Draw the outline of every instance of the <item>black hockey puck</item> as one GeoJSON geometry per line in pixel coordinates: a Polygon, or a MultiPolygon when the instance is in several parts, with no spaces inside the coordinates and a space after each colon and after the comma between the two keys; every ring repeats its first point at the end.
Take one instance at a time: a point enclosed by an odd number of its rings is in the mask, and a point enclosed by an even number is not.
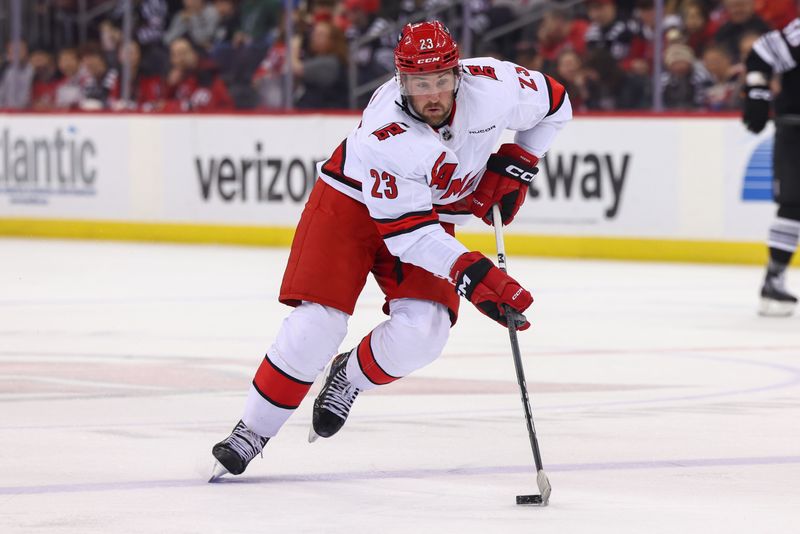
{"type": "Polygon", "coordinates": [[[539,495],[517,495],[516,498],[516,504],[520,505],[529,504],[542,504],[542,497],[539,495]]]}

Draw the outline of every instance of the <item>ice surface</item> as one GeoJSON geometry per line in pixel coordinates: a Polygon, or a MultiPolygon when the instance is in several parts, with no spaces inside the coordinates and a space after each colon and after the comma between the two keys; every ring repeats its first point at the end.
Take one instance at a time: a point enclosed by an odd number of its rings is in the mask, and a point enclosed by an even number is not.
{"type": "MultiPolygon", "coordinates": [[[[442,359],[410,377],[359,397],[346,428],[334,438],[307,444],[311,395],[244,475],[208,485],[211,445],[226,435],[239,418],[250,379],[288,309],[276,301],[286,250],[52,241],[0,240],[0,533],[395,532],[686,533],[791,533],[800,529],[800,318],[768,319],[755,315],[761,268],[520,259],[510,249],[510,272],[534,292],[533,328],[519,335],[543,458],[554,491],[548,508],[517,507],[514,496],[536,492],[535,476],[506,332],[465,304],[442,359]]],[[[351,347],[382,318],[380,292],[369,282],[342,348],[351,347]]],[[[788,283],[800,289],[800,272],[793,271],[788,283]]]]}

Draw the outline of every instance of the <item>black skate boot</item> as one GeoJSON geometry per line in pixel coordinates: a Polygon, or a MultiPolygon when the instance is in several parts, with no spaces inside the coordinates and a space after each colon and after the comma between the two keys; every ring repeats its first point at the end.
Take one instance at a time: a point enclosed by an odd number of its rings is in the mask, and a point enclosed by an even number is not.
{"type": "MultiPolygon", "coordinates": [[[[270,438],[260,436],[249,430],[245,424],[240,420],[234,428],[231,434],[213,447],[212,454],[224,470],[231,474],[236,475],[243,473],[249,463],[261,451],[270,438]]],[[[210,482],[224,474],[215,466],[210,482]]]]}
{"type": "Polygon", "coordinates": [[[325,383],[315,400],[313,408],[312,426],[309,433],[309,442],[313,442],[319,437],[330,437],[340,430],[347,418],[353,403],[360,391],[346,379],[346,367],[348,359],[350,353],[342,353],[335,357],[330,365],[325,383]]]}
{"type": "Polygon", "coordinates": [[[785,271],[776,272],[772,270],[768,270],[764,283],[761,290],[761,302],[759,314],[763,316],[784,317],[792,315],[793,311],[797,304],[798,299],[786,290],[784,277],[785,271]]]}

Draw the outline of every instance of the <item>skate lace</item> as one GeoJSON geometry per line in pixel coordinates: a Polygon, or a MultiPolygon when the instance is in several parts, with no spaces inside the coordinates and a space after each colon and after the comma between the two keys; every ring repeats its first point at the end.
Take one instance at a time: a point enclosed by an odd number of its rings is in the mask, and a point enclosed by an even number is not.
{"type": "Polygon", "coordinates": [[[328,387],[328,389],[321,403],[321,407],[330,411],[343,419],[346,419],[354,401],[360,390],[346,379],[344,367],[334,375],[328,387]]]}
{"type": "Polygon", "coordinates": [[[247,429],[241,422],[234,430],[233,434],[224,440],[239,456],[249,461],[262,451],[267,440],[247,429]]]}

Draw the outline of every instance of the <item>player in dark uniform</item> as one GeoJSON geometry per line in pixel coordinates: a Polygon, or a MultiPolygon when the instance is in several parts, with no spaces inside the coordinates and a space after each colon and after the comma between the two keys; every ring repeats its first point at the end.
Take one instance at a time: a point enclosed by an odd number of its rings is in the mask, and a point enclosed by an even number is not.
{"type": "Polygon", "coordinates": [[[773,167],[773,194],[778,207],[777,216],[770,228],[768,242],[770,257],[764,282],[761,291],[761,314],[771,316],[787,316],[792,314],[798,299],[786,289],[784,279],[785,272],[797,247],[800,234],[800,16],[781,29],[766,33],[757,40],[746,60],[747,70],[743,119],[747,128],[754,133],[762,131],[768,121],[773,97],[770,87],[772,76],[780,74],[781,90],[774,100],[776,126],[773,167]]]}

